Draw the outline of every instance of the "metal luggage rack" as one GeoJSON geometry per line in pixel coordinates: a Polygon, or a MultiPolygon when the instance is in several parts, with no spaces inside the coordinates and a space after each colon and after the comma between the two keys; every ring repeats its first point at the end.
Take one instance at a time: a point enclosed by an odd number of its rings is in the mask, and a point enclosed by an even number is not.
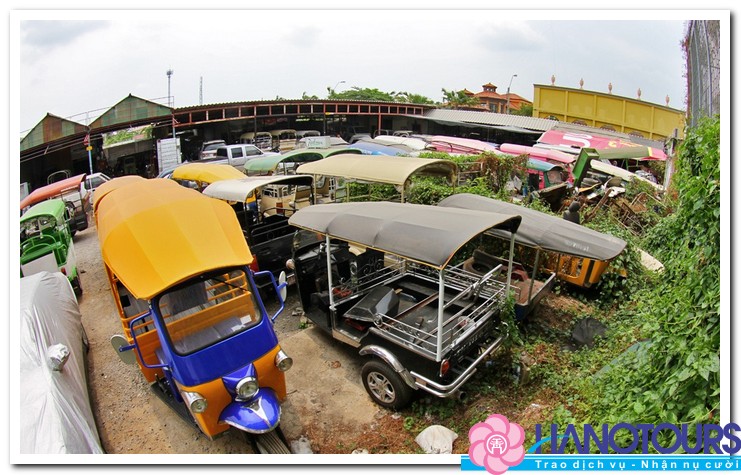
{"type": "Polygon", "coordinates": [[[482,277],[458,267],[448,268],[445,273],[445,290],[457,292],[448,299],[449,293],[445,294],[443,332],[439,336],[437,325],[424,329],[409,323],[409,317],[428,305],[437,316],[438,302],[438,275],[435,269],[407,261],[391,259],[387,256],[382,267],[357,279],[356,283],[346,282],[337,287],[336,295],[341,296],[337,303],[352,299],[374,287],[398,281],[404,276],[411,275],[431,283],[430,296],[393,316],[379,314],[373,330],[392,340],[397,342],[430,359],[436,360],[438,337],[442,340],[442,353],[446,354],[473,337],[478,338],[475,333],[491,320],[492,316],[500,310],[504,302],[506,285],[496,278],[502,270],[502,265],[482,277]]]}

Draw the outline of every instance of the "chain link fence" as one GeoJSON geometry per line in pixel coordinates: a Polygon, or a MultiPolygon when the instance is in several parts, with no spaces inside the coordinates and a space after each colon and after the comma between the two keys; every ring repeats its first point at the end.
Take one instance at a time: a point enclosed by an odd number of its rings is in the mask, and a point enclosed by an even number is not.
{"type": "Polygon", "coordinates": [[[688,94],[688,105],[690,126],[695,127],[700,118],[713,116],[720,113],[720,22],[716,20],[693,20],[688,23],[687,32],[685,39],[685,51],[687,62],[688,94]]]}

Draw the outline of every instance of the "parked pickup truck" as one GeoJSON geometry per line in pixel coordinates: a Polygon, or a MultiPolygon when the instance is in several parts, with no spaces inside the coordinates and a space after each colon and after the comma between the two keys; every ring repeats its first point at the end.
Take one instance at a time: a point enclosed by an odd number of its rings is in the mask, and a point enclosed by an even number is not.
{"type": "Polygon", "coordinates": [[[209,161],[232,165],[232,166],[242,170],[245,163],[250,160],[255,158],[278,154],[274,152],[265,152],[256,146],[251,144],[233,144],[222,146],[216,149],[215,157],[209,161]]]}

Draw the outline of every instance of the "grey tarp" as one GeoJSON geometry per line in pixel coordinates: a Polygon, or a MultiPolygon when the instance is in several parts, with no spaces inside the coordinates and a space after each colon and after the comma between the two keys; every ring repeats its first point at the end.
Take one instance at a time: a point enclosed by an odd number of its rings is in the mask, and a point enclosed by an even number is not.
{"type": "MultiPolygon", "coordinates": [[[[441,201],[438,206],[444,207],[486,211],[504,214],[517,214],[522,216],[522,221],[516,235],[516,242],[524,245],[549,251],[597,260],[608,261],[620,254],[626,246],[626,241],[550,215],[518,205],[476,195],[463,193],[450,196],[441,201]]],[[[502,233],[501,237],[508,237],[502,233]]]]}
{"type": "Polygon", "coordinates": [[[352,203],[315,205],[298,210],[288,221],[292,225],[319,233],[401,256],[439,269],[444,268],[456,251],[476,236],[492,228],[503,229],[514,232],[520,223],[520,217],[516,215],[403,203],[381,202],[359,202],[352,203]]]}
{"type": "Polygon", "coordinates": [[[90,402],[84,360],[84,332],[76,298],[67,277],[60,273],[43,272],[20,279],[20,333],[19,337],[20,365],[20,394],[20,406],[10,410],[18,411],[20,422],[20,454],[103,454],[90,402]],[[69,356],[61,371],[53,371],[50,356],[60,357],[59,344],[67,348],[69,356]]]}

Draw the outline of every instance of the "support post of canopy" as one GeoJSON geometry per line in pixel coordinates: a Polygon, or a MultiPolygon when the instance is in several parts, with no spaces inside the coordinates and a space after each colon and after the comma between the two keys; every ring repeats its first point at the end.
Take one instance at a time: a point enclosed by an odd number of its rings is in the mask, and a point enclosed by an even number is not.
{"type": "Polygon", "coordinates": [[[535,262],[530,283],[528,297],[528,302],[529,302],[532,296],[532,292],[537,273],[538,268],[540,259],[540,254],[541,250],[537,248],[535,262]]]}
{"type": "Polygon", "coordinates": [[[506,285],[505,294],[508,295],[510,290],[511,280],[511,273],[513,269],[513,257],[515,241],[515,233],[512,231],[511,236],[509,254],[508,269],[506,285]]]}
{"type": "Polygon", "coordinates": [[[328,282],[329,304],[330,310],[333,311],[335,310],[334,300],[332,288],[333,289],[332,275],[331,258],[330,237],[328,233],[326,236],[326,256],[327,274],[328,282]]]}
{"type": "Polygon", "coordinates": [[[444,269],[439,270],[438,311],[438,326],[437,330],[436,361],[439,362],[442,360],[443,326],[444,322],[444,313],[445,301],[444,303],[445,290],[444,277],[445,273],[444,269]]]}

